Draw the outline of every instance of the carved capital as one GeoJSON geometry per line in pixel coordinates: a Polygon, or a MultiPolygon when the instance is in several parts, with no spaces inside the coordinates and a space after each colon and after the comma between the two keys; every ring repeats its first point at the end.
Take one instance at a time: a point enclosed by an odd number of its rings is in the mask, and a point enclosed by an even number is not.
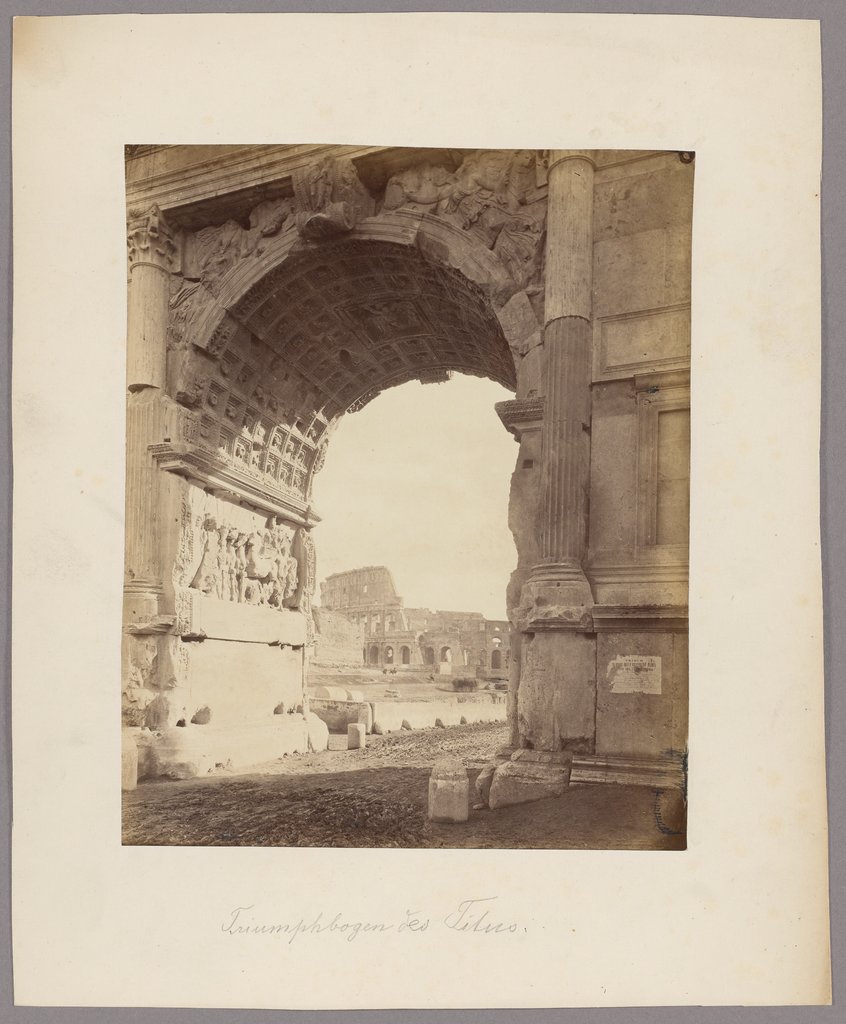
{"type": "Polygon", "coordinates": [[[176,252],[176,245],[172,233],[158,205],[154,204],[146,211],[130,210],[127,243],[130,268],[140,264],[152,265],[165,272],[169,273],[173,267],[173,263],[176,252]]]}

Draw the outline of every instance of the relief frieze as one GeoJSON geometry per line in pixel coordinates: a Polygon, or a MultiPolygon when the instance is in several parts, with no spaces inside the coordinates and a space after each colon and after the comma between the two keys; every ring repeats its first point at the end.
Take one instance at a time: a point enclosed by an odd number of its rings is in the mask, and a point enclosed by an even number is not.
{"type": "Polygon", "coordinates": [[[300,578],[300,566],[292,551],[295,530],[276,517],[269,517],[262,528],[250,530],[224,522],[220,516],[208,515],[203,520],[201,533],[202,553],[189,587],[219,600],[278,609],[297,607],[300,578]]]}

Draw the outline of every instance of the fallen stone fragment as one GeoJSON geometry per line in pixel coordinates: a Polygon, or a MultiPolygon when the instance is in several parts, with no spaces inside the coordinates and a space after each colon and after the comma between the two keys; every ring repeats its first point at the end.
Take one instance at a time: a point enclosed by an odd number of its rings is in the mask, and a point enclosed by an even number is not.
{"type": "Polygon", "coordinates": [[[469,818],[469,780],[466,769],[460,759],[448,758],[435,763],[429,780],[428,801],[428,818],[434,822],[453,823],[466,822],[469,818]]]}
{"type": "Polygon", "coordinates": [[[563,795],[569,786],[570,765],[558,765],[524,761],[510,761],[497,767],[494,772],[490,788],[488,802],[491,809],[563,795]]]}

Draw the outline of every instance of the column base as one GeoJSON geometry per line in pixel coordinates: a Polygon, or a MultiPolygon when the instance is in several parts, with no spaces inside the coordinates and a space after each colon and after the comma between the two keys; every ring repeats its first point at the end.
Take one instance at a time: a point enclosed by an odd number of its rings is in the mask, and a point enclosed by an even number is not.
{"type": "Polygon", "coordinates": [[[123,620],[126,627],[141,627],[158,619],[160,599],[163,592],[162,584],[155,581],[138,579],[129,582],[124,585],[123,601],[123,620]]]}
{"type": "Polygon", "coordinates": [[[521,598],[521,617],[526,624],[523,629],[530,632],[546,629],[574,629],[593,633],[592,611],[594,603],[590,585],[580,565],[567,563],[549,563],[536,566],[533,570],[530,578],[523,588],[521,598]]]}

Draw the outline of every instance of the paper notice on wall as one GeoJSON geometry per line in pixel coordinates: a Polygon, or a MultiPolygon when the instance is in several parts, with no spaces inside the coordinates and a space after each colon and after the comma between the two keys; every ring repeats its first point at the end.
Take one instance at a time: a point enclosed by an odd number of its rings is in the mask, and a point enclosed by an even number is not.
{"type": "Polygon", "coordinates": [[[612,693],[636,693],[661,694],[661,658],[657,656],[631,655],[622,655],[614,658],[609,664],[606,678],[612,693]]]}

